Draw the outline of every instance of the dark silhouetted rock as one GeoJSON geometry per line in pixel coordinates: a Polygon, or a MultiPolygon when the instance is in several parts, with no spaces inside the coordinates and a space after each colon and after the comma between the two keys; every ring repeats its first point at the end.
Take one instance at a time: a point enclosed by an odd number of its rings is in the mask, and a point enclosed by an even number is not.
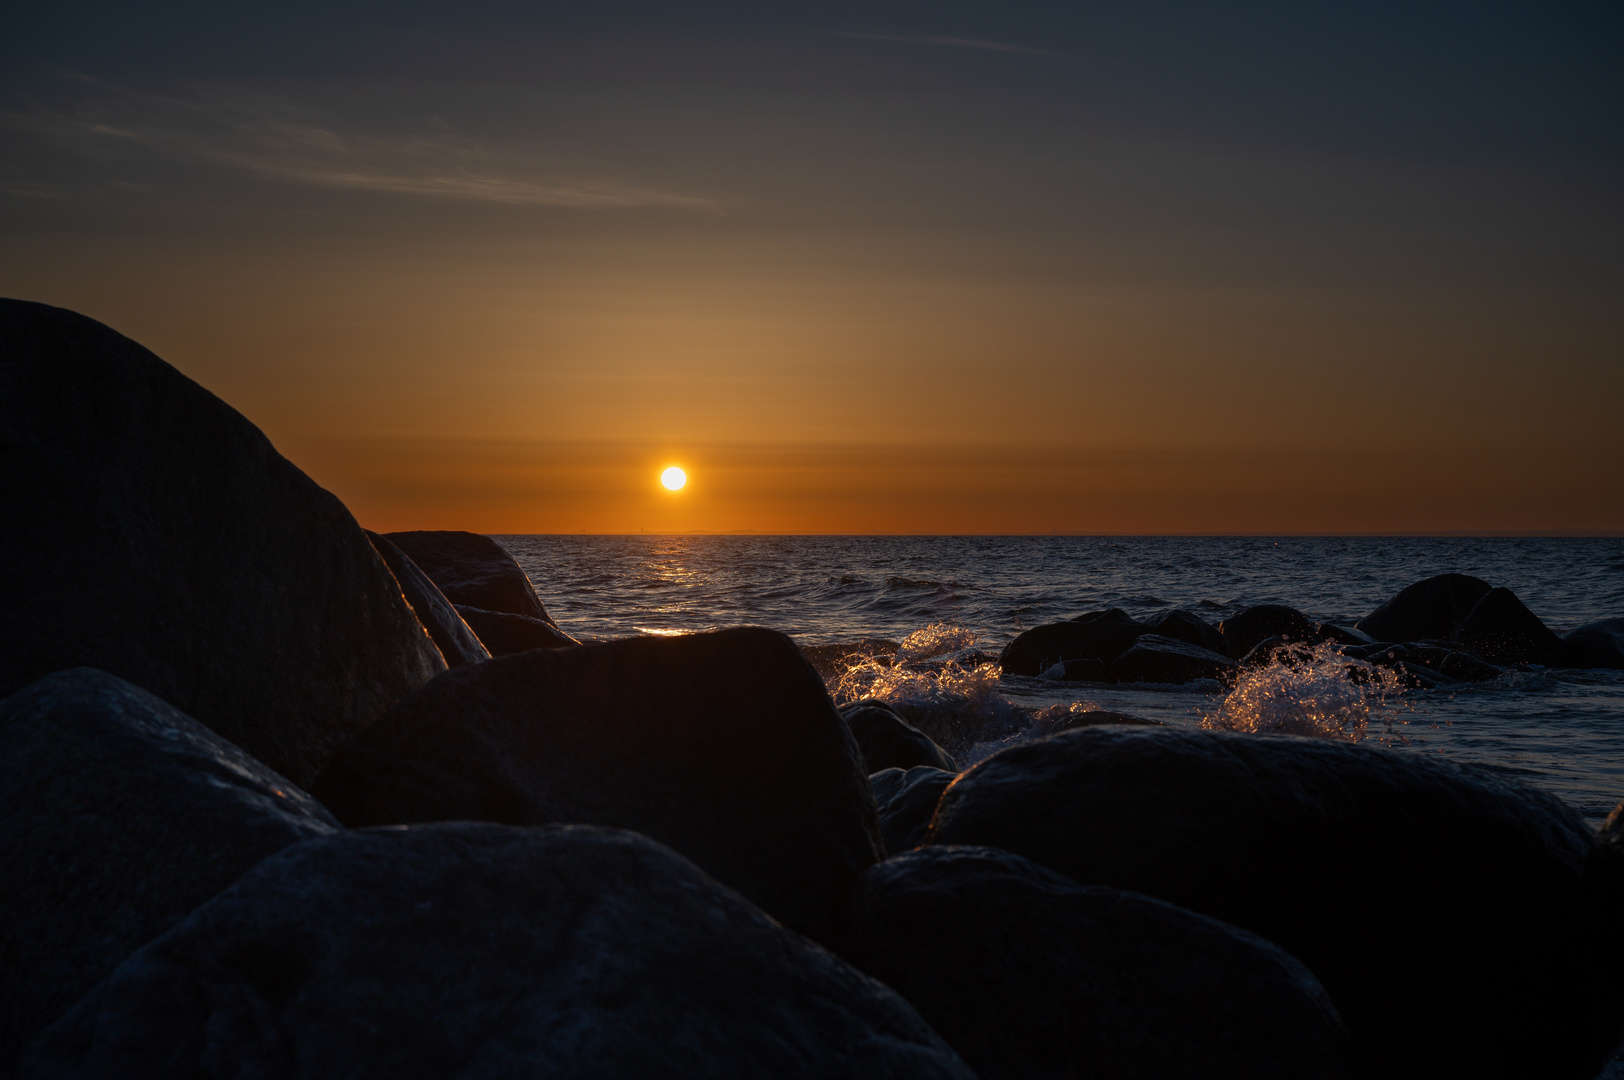
{"type": "Polygon", "coordinates": [[[1163,726],[1161,721],[1154,720],[1107,710],[1091,709],[1086,711],[1076,712],[1069,712],[1047,722],[1043,734],[1048,735],[1083,727],[1110,725],[1153,726],[1163,726]]]}
{"type": "Polygon", "coordinates": [[[925,734],[906,722],[897,712],[882,702],[865,699],[842,708],[840,714],[850,727],[862,757],[865,771],[870,774],[892,768],[910,769],[916,766],[927,766],[956,773],[957,767],[952,758],[925,734]]]}
{"type": "Polygon", "coordinates": [[[1549,629],[1508,589],[1497,587],[1486,593],[1456,627],[1453,636],[1464,648],[1480,658],[1494,664],[1506,665],[1523,663],[1550,664],[1560,648],[1561,639],[1549,629]]]}
{"type": "Polygon", "coordinates": [[[1024,855],[1074,879],[1153,895],[1261,934],[1306,963],[1329,991],[1355,1041],[1355,1054],[1369,1075],[1433,1077],[1444,1075],[1593,1076],[1612,1041],[1619,1017],[1599,1010],[1599,984],[1617,976],[1598,960],[1580,895],[1592,835],[1579,815],[1548,794],[1489,773],[1382,748],[1327,740],[1160,729],[1104,727],[1072,732],[1002,752],[960,777],[942,798],[929,843],[994,845],[1024,855]],[[1425,914],[1425,928],[1400,934],[1386,911],[1410,927],[1425,914]],[[1396,1023],[1403,1016],[1425,1017],[1425,1023],[1396,1023]]]}
{"type": "Polygon", "coordinates": [[[864,638],[856,642],[807,646],[801,646],[802,651],[823,679],[838,678],[854,666],[865,661],[872,661],[888,666],[893,662],[900,647],[898,642],[885,639],[864,638]]]}
{"type": "Polygon", "coordinates": [[[1006,675],[1040,675],[1059,662],[1091,659],[1109,662],[1130,648],[1137,638],[1151,631],[1151,627],[1133,619],[1118,608],[1084,614],[1066,622],[1041,625],[1021,633],[1003,649],[998,661],[1006,675]]]}
{"type": "Polygon", "coordinates": [[[294,846],[267,860],[128,961],[30,1046],[20,1068],[22,1077],[299,1077],[308,1080],[494,1080],[513,1077],[948,1077],[972,1080],[970,1071],[901,997],[771,920],[668,849],[634,834],[580,826],[531,829],[462,823],[344,834],[294,846]]]}
{"type": "Polygon", "coordinates": [[[1152,626],[1152,632],[1158,635],[1187,643],[1227,656],[1228,647],[1221,633],[1213,626],[1192,613],[1178,608],[1166,613],[1152,626]]]}
{"type": "Polygon", "coordinates": [[[1328,996],[1304,965],[1260,937],[1158,900],[1112,888],[1086,887],[1006,851],[983,847],[927,847],[880,863],[865,872],[859,887],[850,960],[904,995],[985,1080],[1171,1077],[1249,1080],[1260,1077],[1322,1078],[1349,1076],[1340,1021],[1328,996]]]}
{"type": "Polygon", "coordinates": [[[1484,682],[1503,674],[1502,669],[1461,651],[1422,643],[1400,643],[1346,650],[1346,655],[1414,675],[1417,668],[1422,668],[1449,681],[1484,682]]]}
{"type": "Polygon", "coordinates": [[[408,531],[385,534],[427,574],[454,605],[525,616],[553,623],[524,571],[505,550],[487,536],[463,531],[408,531]]]}
{"type": "Polygon", "coordinates": [[[147,692],[101,671],[81,667],[47,676],[0,702],[0,971],[0,1075],[29,1037],[50,1023],[134,951],[160,934],[263,858],[294,842],[338,830],[336,821],[308,795],[236,747],[147,692]]]}
{"type": "Polygon", "coordinates": [[[785,635],[763,629],[741,628],[672,638],[634,638],[557,650],[536,650],[451,670],[402,702],[337,757],[312,790],[348,826],[466,819],[524,824],[578,822],[633,829],[670,845],[789,925],[823,941],[837,931],[856,875],[876,860],[879,843],[873,798],[855,742],[813,669],[785,635]]]}
{"type": "Polygon", "coordinates": [[[1449,573],[1434,576],[1408,586],[1357,623],[1357,628],[1378,641],[1403,642],[1448,638],[1458,623],[1491,588],[1487,582],[1469,575],[1449,573]]]}
{"type": "Polygon", "coordinates": [[[1577,627],[1564,636],[1553,662],[1562,667],[1594,669],[1624,669],[1624,617],[1594,621],[1577,627]]]}
{"type": "Polygon", "coordinates": [[[1112,668],[1118,682],[1128,683],[1137,682],[1179,684],[1204,679],[1222,680],[1231,677],[1237,668],[1236,662],[1225,655],[1181,641],[1152,634],[1141,636],[1133,647],[1113,661],[1112,668]]]}
{"type": "Polygon", "coordinates": [[[448,667],[490,659],[491,654],[453,606],[436,586],[406,554],[384,536],[368,531],[367,535],[401,587],[402,593],[438,648],[448,667]]]}
{"type": "Polygon", "coordinates": [[[1286,664],[1294,667],[1311,660],[1313,656],[1312,649],[1305,642],[1276,635],[1258,641],[1239,661],[1239,666],[1245,668],[1263,667],[1272,664],[1286,664]]]}
{"type": "Polygon", "coordinates": [[[1366,646],[1378,643],[1375,638],[1353,626],[1336,623],[1326,622],[1319,625],[1318,637],[1322,640],[1333,641],[1340,645],[1353,646],[1366,646]]]}
{"type": "Polygon", "coordinates": [[[893,854],[913,848],[923,843],[941,794],[957,775],[953,772],[927,766],[917,766],[909,769],[889,768],[873,773],[869,779],[877,802],[879,826],[886,851],[893,854]]]}
{"type": "Polygon", "coordinates": [[[1310,642],[1319,639],[1319,624],[1296,609],[1284,605],[1264,604],[1250,607],[1221,623],[1219,629],[1233,658],[1243,658],[1265,639],[1279,636],[1287,641],[1310,642]]]}
{"type": "Polygon", "coordinates": [[[281,456],[249,421],[136,343],[81,315],[39,304],[0,300],[0,636],[0,697],[52,672],[80,665],[102,669],[152,692],[298,783],[308,783],[335,748],[445,666],[387,569],[345,507],[281,456]]]}
{"type": "Polygon", "coordinates": [[[490,611],[458,604],[455,611],[470,627],[493,656],[503,656],[538,648],[560,648],[578,644],[577,640],[561,631],[552,623],[526,616],[490,611]]]}
{"type": "MultiPolygon", "coordinates": [[[[1113,684],[1117,681],[1115,672],[1110,662],[1097,659],[1072,659],[1059,665],[1059,681],[1074,682],[1085,682],[1103,684],[1113,684]]],[[[1052,668],[1041,673],[1052,678],[1056,677],[1052,668]]]]}

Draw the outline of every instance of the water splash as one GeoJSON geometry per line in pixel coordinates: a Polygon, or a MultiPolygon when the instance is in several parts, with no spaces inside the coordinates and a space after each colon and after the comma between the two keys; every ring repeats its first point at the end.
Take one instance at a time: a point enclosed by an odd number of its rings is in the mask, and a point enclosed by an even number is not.
{"type": "Polygon", "coordinates": [[[1245,671],[1217,709],[1201,718],[1202,728],[1255,733],[1279,733],[1315,736],[1357,742],[1364,738],[1374,722],[1390,733],[1400,707],[1398,700],[1405,690],[1398,672],[1343,656],[1336,642],[1322,642],[1315,646],[1289,645],[1276,649],[1268,664],[1245,671]]]}
{"type": "Polygon", "coordinates": [[[920,630],[915,631],[906,636],[900,644],[896,658],[896,664],[910,664],[948,655],[968,652],[974,649],[979,640],[979,635],[974,631],[962,626],[941,622],[935,622],[920,630]]]}

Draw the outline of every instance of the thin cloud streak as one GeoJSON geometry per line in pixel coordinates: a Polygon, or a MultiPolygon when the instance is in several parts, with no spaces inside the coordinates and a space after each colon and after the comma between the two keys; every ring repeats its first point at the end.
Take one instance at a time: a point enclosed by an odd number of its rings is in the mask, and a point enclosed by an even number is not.
{"type": "Polygon", "coordinates": [[[980,39],[924,35],[917,36],[903,35],[891,35],[837,31],[829,31],[834,36],[853,39],[971,49],[1012,54],[1033,55],[1067,59],[1075,58],[1069,54],[1011,43],[980,39]]]}

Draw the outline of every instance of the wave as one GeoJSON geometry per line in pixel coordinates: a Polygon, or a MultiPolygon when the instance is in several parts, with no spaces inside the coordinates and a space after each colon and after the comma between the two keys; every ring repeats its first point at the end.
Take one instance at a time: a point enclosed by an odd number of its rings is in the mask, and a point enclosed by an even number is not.
{"type": "Polygon", "coordinates": [[[1220,705],[1201,719],[1202,728],[1252,733],[1279,733],[1323,737],[1356,742],[1365,738],[1373,723],[1382,726],[1390,735],[1400,712],[1405,688],[1398,672],[1344,656],[1335,642],[1322,642],[1315,646],[1287,645],[1275,650],[1268,664],[1244,671],[1220,705]]]}

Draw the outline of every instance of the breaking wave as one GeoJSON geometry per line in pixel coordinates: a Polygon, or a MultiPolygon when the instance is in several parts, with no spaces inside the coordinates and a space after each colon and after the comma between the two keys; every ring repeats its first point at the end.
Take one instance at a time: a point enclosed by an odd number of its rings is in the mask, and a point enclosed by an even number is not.
{"type": "Polygon", "coordinates": [[[1267,665],[1244,671],[1220,705],[1201,719],[1202,728],[1252,733],[1279,733],[1361,741],[1374,723],[1390,732],[1401,708],[1404,687],[1398,672],[1343,656],[1335,642],[1323,642],[1315,646],[1289,645],[1276,649],[1267,665]]]}

